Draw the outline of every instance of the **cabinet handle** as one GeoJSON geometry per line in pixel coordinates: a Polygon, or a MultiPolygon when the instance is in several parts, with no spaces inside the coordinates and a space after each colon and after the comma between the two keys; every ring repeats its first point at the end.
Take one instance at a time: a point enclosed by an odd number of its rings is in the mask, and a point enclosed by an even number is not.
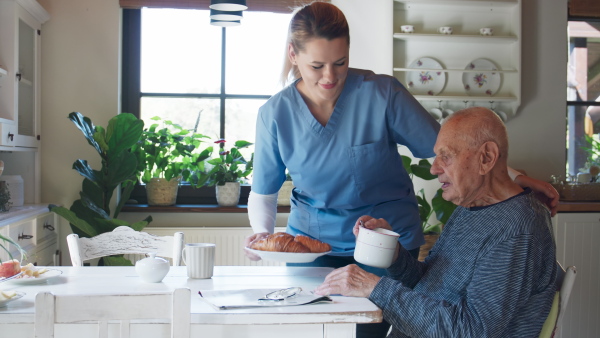
{"type": "Polygon", "coordinates": [[[51,224],[47,223],[46,222],[43,226],[44,229],[48,229],[50,231],[54,231],[55,229],[51,224]]]}
{"type": "Polygon", "coordinates": [[[17,73],[16,76],[18,81],[21,81],[22,75],[21,73],[17,73]]]}
{"type": "Polygon", "coordinates": [[[14,134],[9,132],[8,136],[8,140],[9,138],[11,142],[14,141],[14,134]]]}
{"type": "Polygon", "coordinates": [[[20,233],[22,234],[18,235],[18,240],[30,239],[33,238],[33,235],[25,235],[24,233],[20,233]]]}

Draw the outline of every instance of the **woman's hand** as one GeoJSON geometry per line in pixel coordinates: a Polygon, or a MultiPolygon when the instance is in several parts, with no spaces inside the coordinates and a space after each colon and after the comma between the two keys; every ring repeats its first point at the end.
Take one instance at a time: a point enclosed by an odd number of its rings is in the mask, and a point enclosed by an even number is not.
{"type": "MultiPolygon", "coordinates": [[[[271,234],[267,232],[263,232],[261,233],[256,233],[246,237],[244,243],[245,248],[250,247],[251,243],[255,241],[262,238],[266,237],[270,235],[271,234]]],[[[245,254],[250,260],[255,261],[261,260],[260,256],[257,255],[245,249],[244,250],[245,254]]]]}
{"type": "Polygon", "coordinates": [[[371,293],[379,281],[381,277],[367,272],[354,264],[352,264],[335,270],[325,277],[325,281],[313,291],[317,294],[322,295],[340,294],[344,296],[361,297],[369,297],[371,293]]]}
{"type": "Polygon", "coordinates": [[[523,188],[527,187],[533,190],[540,201],[545,204],[549,208],[551,212],[551,216],[555,216],[557,212],[559,199],[559,194],[556,190],[550,183],[535,179],[531,177],[524,175],[520,175],[515,178],[514,182],[523,188]]]}

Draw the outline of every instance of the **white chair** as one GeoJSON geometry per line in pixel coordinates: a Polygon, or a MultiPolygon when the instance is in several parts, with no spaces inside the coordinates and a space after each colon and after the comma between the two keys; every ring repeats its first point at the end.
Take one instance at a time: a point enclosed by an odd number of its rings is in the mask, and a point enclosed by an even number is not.
{"type": "Polygon", "coordinates": [[[112,255],[123,254],[139,254],[156,253],[157,256],[171,258],[173,266],[177,266],[181,265],[182,259],[181,260],[184,241],[184,236],[183,232],[177,232],[172,236],[158,236],[142,232],[138,232],[127,226],[119,226],[111,232],[104,233],[90,238],[81,238],[76,234],[71,234],[67,236],[67,241],[71,259],[73,266],[83,266],[83,262],[88,260],[112,255]]]}
{"type": "Polygon", "coordinates": [[[558,267],[557,286],[557,290],[550,313],[545,322],[539,337],[542,338],[548,338],[553,337],[555,332],[559,325],[564,315],[576,276],[576,270],[575,266],[569,266],[566,270],[557,262],[558,267]]]}
{"type": "Polygon", "coordinates": [[[35,338],[54,338],[54,324],[98,323],[98,338],[108,338],[108,321],[120,321],[120,338],[130,338],[130,324],[132,320],[153,320],[152,322],[162,323],[159,319],[169,319],[171,324],[171,338],[190,338],[190,317],[191,291],[186,288],[179,288],[170,293],[136,294],[114,294],[108,295],[104,294],[84,295],[57,295],[47,292],[41,292],[36,295],[35,302],[35,338]]]}

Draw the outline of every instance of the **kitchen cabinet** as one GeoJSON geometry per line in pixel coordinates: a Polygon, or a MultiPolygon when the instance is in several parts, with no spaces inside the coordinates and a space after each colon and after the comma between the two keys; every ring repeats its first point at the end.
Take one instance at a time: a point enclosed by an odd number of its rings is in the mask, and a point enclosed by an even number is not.
{"type": "Polygon", "coordinates": [[[39,143],[40,102],[41,25],[49,19],[49,14],[35,0],[1,0],[0,5],[0,63],[5,74],[0,77],[0,121],[2,134],[0,138],[0,150],[26,150],[12,148],[37,148],[39,143]]]}
{"type": "Polygon", "coordinates": [[[492,1],[470,0],[395,0],[393,14],[394,41],[393,50],[394,76],[412,92],[425,108],[439,108],[456,110],[475,105],[493,108],[507,119],[515,115],[521,100],[521,0],[498,0],[492,1]],[[438,32],[439,27],[452,26],[452,34],[442,34],[438,32]],[[493,28],[493,35],[480,35],[480,28],[493,28]],[[415,30],[411,33],[402,32],[402,25],[412,25],[415,30]],[[424,62],[418,63],[421,58],[426,58],[424,62]],[[474,79],[478,79],[476,85],[472,84],[474,79]]]}
{"type": "Polygon", "coordinates": [[[600,213],[559,213],[553,219],[557,250],[557,259],[564,267],[574,265],[577,270],[577,277],[561,324],[557,331],[556,337],[567,337],[589,338],[600,336],[600,323],[597,319],[600,315],[600,265],[600,247],[597,242],[600,238],[600,213]]]}
{"type": "MultiPolygon", "coordinates": [[[[22,264],[32,263],[36,265],[45,266],[50,266],[59,265],[59,256],[58,229],[59,222],[58,217],[55,213],[49,212],[47,205],[29,205],[31,206],[18,207],[12,208],[10,213],[0,214],[0,234],[10,238],[19,244],[26,254],[26,257],[22,260],[22,264]]],[[[9,244],[8,248],[13,258],[21,260],[21,254],[14,245],[9,244]]],[[[2,250],[0,257],[2,261],[10,259],[9,254],[2,250]]]]}

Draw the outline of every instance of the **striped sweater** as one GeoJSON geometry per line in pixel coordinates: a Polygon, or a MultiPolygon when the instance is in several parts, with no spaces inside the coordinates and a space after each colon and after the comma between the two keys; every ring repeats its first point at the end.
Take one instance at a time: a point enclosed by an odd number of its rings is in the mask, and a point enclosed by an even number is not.
{"type": "Polygon", "coordinates": [[[383,310],[383,316],[393,327],[390,337],[537,337],[550,310],[556,288],[555,283],[557,270],[554,241],[549,210],[539,202],[531,191],[527,191],[497,204],[484,207],[470,208],[458,207],[446,225],[439,239],[424,262],[413,260],[405,249],[401,249],[399,258],[388,270],[390,277],[382,277],[369,298],[383,310]]]}

